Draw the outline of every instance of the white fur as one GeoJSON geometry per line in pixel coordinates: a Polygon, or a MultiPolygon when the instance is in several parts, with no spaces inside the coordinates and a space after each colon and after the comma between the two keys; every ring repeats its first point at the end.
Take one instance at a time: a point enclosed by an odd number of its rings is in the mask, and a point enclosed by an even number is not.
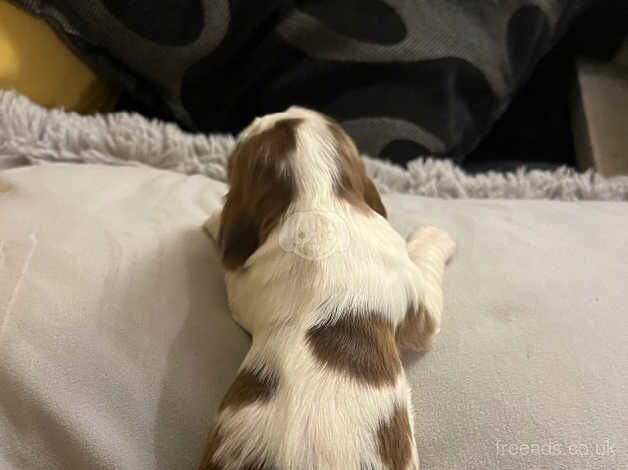
{"type": "MultiPolygon", "coordinates": [[[[220,415],[217,422],[230,440],[214,456],[228,470],[238,468],[246,462],[230,462],[227,457],[230,446],[240,446],[241,455],[270,456],[278,469],[359,469],[361,463],[372,469],[382,468],[376,437],[378,426],[389,418],[395,405],[399,403],[409,410],[411,422],[413,413],[409,387],[402,371],[394,386],[373,387],[322,365],[312,354],[305,339],[308,329],[346,311],[361,314],[377,312],[397,326],[403,320],[409,304],[423,305],[439,326],[442,307],[441,284],[444,266],[455,246],[446,233],[434,228],[424,229],[411,236],[408,243],[379,214],[360,211],[334,194],[333,183],[338,176],[331,137],[317,114],[300,108],[291,108],[286,112],[259,118],[241,134],[244,138],[269,127],[282,118],[305,117],[298,129],[297,150],[290,162],[297,186],[297,199],[291,204],[281,224],[269,236],[263,245],[248,258],[243,269],[225,272],[229,306],[235,321],[252,334],[253,344],[242,365],[255,369],[267,364],[277,372],[279,379],[277,391],[267,403],[257,402],[234,411],[227,407],[220,415]],[[294,217],[304,217],[304,240],[299,239],[289,222],[294,217]],[[284,239],[297,236],[288,250],[284,239]],[[322,258],[306,256],[313,253],[330,253],[322,258]]],[[[215,214],[206,225],[207,232],[216,237],[219,219],[215,214]]],[[[409,468],[418,469],[418,455],[413,448],[413,461],[409,468]]]]}

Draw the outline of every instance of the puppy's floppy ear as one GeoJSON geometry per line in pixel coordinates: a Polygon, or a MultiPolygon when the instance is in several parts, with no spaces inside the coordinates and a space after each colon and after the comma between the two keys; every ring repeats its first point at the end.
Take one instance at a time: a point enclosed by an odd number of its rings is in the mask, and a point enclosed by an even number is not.
{"type": "Polygon", "coordinates": [[[336,189],[337,193],[342,197],[357,206],[366,206],[384,217],[387,217],[386,211],[376,187],[372,181],[367,175],[364,163],[353,141],[337,122],[330,118],[326,117],[328,128],[334,141],[336,152],[339,160],[340,168],[340,177],[336,189]]]}
{"type": "Polygon", "coordinates": [[[279,222],[292,200],[292,190],[290,186],[277,180],[272,182],[266,181],[262,174],[260,180],[244,197],[233,193],[228,194],[222,214],[219,236],[223,265],[228,270],[234,270],[243,266],[248,258],[256,251],[279,222]]]}
{"type": "Polygon", "coordinates": [[[365,175],[364,180],[364,197],[366,202],[375,212],[379,213],[382,217],[387,218],[387,213],[378,191],[374,183],[369,177],[365,175]]]}
{"type": "Polygon", "coordinates": [[[228,200],[223,210],[219,239],[223,255],[223,265],[228,270],[233,270],[243,265],[246,260],[259,246],[258,228],[254,215],[233,203],[228,200]]]}
{"type": "Polygon", "coordinates": [[[223,210],[219,236],[220,244],[223,254],[223,264],[226,270],[234,270],[243,266],[248,258],[256,251],[275,227],[294,199],[295,188],[288,160],[296,148],[295,129],[301,121],[294,119],[280,121],[271,128],[253,135],[238,143],[231,158],[229,169],[229,181],[231,186],[223,210]]]}

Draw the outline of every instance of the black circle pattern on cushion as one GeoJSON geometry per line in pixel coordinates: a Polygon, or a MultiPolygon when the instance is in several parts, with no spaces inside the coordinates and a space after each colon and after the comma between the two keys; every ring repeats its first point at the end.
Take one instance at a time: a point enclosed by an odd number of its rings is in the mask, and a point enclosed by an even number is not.
{"type": "Polygon", "coordinates": [[[348,37],[367,42],[385,45],[398,43],[406,37],[406,29],[402,20],[390,6],[379,0],[345,0],[334,2],[323,2],[316,0],[302,0],[296,2],[297,7],[302,11],[311,15],[335,31],[348,37]]]}
{"type": "Polygon", "coordinates": [[[431,153],[428,149],[416,142],[403,139],[399,139],[391,142],[383,148],[379,155],[380,158],[387,160],[395,161],[398,163],[405,164],[418,157],[423,157],[431,155],[431,153]]]}
{"type": "MultiPolygon", "coordinates": [[[[386,116],[414,123],[448,144],[447,153],[452,156],[458,156],[475,144],[479,134],[490,122],[500,101],[479,69],[465,60],[450,58],[402,63],[363,63],[310,60],[278,38],[274,37],[258,44],[257,53],[246,60],[241,69],[231,74],[212,75],[214,63],[211,55],[191,67],[184,76],[183,103],[202,129],[236,132],[248,123],[249,117],[283,110],[293,104],[314,108],[331,115],[341,121],[366,117],[386,116]],[[256,76],[246,75],[247,67],[257,71],[256,76]],[[211,110],[204,103],[212,103],[211,110]]],[[[360,135],[355,133],[356,142],[360,146],[360,135]]],[[[439,153],[436,149],[427,147],[431,153],[439,153]]],[[[425,147],[423,142],[416,143],[425,147]]]]}
{"type": "Polygon", "coordinates": [[[103,5],[122,23],[137,34],[147,39],[163,45],[180,46],[191,42],[198,37],[203,28],[203,9],[202,0],[151,0],[147,1],[115,0],[102,0],[103,5]]]}
{"type": "MultiPolygon", "coordinates": [[[[165,110],[191,130],[237,132],[255,116],[299,104],[326,112],[344,123],[356,141],[372,154],[401,162],[422,153],[461,158],[473,148],[503,112],[512,94],[574,15],[592,0],[510,0],[506,1],[428,0],[268,0],[253,2],[237,0],[185,0],[55,0],[41,15],[67,29],[66,37],[88,61],[119,80],[123,87],[148,106],[144,109],[165,110]],[[220,42],[214,45],[216,24],[221,25],[220,42]],[[122,35],[143,37],[145,41],[121,40],[122,35]],[[116,20],[107,18],[105,8],[116,20]],[[210,25],[209,17],[219,21],[210,25]]],[[[28,8],[32,0],[13,0],[28,8]]]]}

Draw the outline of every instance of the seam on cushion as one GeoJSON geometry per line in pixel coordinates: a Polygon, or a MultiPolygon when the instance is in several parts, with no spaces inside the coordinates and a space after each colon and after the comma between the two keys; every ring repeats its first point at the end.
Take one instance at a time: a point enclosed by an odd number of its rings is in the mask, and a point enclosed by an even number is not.
{"type": "MultiPolygon", "coordinates": [[[[21,285],[30,265],[32,259],[38,244],[37,232],[33,232],[29,237],[31,243],[31,247],[25,259],[21,271],[10,296],[5,311],[4,316],[0,325],[0,342],[2,342],[6,328],[19,292],[21,285]]],[[[5,245],[4,240],[0,245],[0,260],[4,260],[5,252],[4,247],[5,245]]]]}

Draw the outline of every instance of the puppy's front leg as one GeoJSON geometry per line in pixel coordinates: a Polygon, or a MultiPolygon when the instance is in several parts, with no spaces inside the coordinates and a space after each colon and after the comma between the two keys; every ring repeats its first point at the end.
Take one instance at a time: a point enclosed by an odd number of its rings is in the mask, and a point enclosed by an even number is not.
{"type": "Polygon", "coordinates": [[[433,227],[425,227],[411,234],[407,244],[409,256],[419,269],[421,275],[417,277],[417,290],[420,294],[415,305],[408,311],[405,318],[397,330],[397,341],[400,346],[420,351],[427,349],[433,338],[440,330],[443,305],[442,292],[442,283],[445,266],[454,254],[456,246],[454,241],[446,231],[433,227]]]}
{"type": "Polygon", "coordinates": [[[219,210],[214,211],[204,224],[203,228],[207,235],[215,241],[218,245],[218,239],[220,227],[221,219],[222,209],[217,209],[219,210]]]}
{"type": "MultiPolygon", "coordinates": [[[[213,239],[217,246],[219,246],[219,235],[222,213],[222,209],[219,209],[212,213],[212,214],[203,225],[203,229],[209,237],[213,239]]],[[[231,315],[234,321],[243,329],[248,333],[251,334],[250,329],[244,323],[237,313],[237,308],[233,305],[232,298],[229,294],[229,285],[232,281],[232,277],[238,275],[235,273],[225,273],[225,281],[227,285],[228,299],[228,304],[231,315]]]]}

